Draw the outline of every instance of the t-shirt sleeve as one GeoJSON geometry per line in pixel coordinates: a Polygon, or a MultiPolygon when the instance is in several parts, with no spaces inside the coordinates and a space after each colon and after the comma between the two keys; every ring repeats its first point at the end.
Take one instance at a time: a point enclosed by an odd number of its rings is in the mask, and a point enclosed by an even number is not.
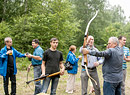
{"type": "Polygon", "coordinates": [[[43,57],[43,61],[47,61],[47,52],[44,52],[43,57]]]}
{"type": "Polygon", "coordinates": [[[127,56],[130,56],[130,53],[128,48],[127,52],[127,56]]]}
{"type": "Polygon", "coordinates": [[[63,55],[64,54],[60,53],[60,61],[63,61],[63,55]]]}

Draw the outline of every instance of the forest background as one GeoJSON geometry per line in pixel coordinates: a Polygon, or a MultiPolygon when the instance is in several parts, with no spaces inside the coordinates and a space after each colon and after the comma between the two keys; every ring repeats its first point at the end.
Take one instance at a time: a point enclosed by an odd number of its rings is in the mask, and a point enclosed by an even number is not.
{"type": "MultiPolygon", "coordinates": [[[[85,34],[86,27],[89,21],[95,14],[96,10],[100,10],[97,16],[91,24],[89,30],[89,35],[90,35],[94,36],[95,40],[95,47],[96,47],[100,50],[104,50],[106,47],[107,42],[109,37],[114,36],[118,37],[118,36],[122,35],[126,36],[127,40],[127,42],[126,46],[130,48],[130,41],[129,37],[130,33],[130,20],[129,18],[126,22],[126,18],[124,14],[124,10],[119,5],[117,6],[111,6],[107,0],[0,0],[0,49],[5,46],[4,42],[4,38],[8,36],[10,36],[13,40],[13,47],[17,49],[19,51],[23,53],[24,53],[28,52],[32,54],[34,50],[31,45],[32,39],[39,39],[40,43],[40,45],[44,50],[44,51],[50,47],[50,40],[52,37],[56,37],[59,39],[59,43],[58,50],[62,51],[65,60],[68,52],[69,50],[68,49],[70,45],[76,45],[78,49],[77,49],[76,55],[79,55],[78,48],[83,45],[84,32],[85,34]]],[[[17,59],[17,63],[21,63],[17,67],[22,70],[27,68],[27,67],[29,63],[27,58],[25,59],[17,59]]]]}

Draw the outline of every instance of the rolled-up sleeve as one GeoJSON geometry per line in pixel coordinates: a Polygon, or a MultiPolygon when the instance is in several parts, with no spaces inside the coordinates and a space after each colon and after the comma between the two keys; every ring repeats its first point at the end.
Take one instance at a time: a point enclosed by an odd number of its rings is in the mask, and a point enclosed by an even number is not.
{"type": "Polygon", "coordinates": [[[43,50],[42,49],[38,49],[35,56],[41,56],[39,57],[43,58],[43,50]]]}
{"type": "Polygon", "coordinates": [[[80,46],[79,52],[82,53],[83,45],[81,48],[80,46]]]}

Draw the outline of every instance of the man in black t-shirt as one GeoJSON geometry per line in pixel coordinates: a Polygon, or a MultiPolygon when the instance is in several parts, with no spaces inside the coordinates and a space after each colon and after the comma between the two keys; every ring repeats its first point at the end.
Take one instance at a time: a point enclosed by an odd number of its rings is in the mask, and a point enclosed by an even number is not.
{"type": "Polygon", "coordinates": [[[42,93],[47,93],[48,88],[51,80],[52,80],[51,89],[51,94],[49,95],[56,95],[56,91],[59,80],[60,75],[64,74],[64,70],[65,70],[62,60],[63,62],[63,56],[61,52],[56,49],[58,45],[58,39],[56,38],[52,38],[50,42],[51,47],[49,49],[44,52],[43,60],[42,65],[42,76],[47,75],[45,74],[50,74],[55,73],[60,71],[60,73],[61,74],[56,76],[51,77],[47,77],[44,81],[43,89],[42,93]]]}

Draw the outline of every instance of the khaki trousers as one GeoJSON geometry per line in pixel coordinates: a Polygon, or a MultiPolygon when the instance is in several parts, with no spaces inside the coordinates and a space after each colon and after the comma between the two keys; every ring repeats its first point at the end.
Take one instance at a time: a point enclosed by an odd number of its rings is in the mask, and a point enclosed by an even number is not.
{"type": "Polygon", "coordinates": [[[77,74],[68,74],[68,78],[67,83],[66,92],[71,93],[73,93],[74,89],[75,79],[75,75],[77,74]]]}
{"type": "Polygon", "coordinates": [[[123,80],[121,86],[121,95],[125,95],[125,86],[126,74],[126,69],[124,69],[123,72],[123,80]]]}
{"type": "MultiPolygon", "coordinates": [[[[97,69],[93,69],[93,70],[88,69],[88,71],[90,75],[97,83],[97,86],[93,80],[92,81],[93,86],[95,91],[95,95],[101,95],[100,87],[99,80],[97,72],[97,69]]],[[[89,78],[86,72],[87,71],[83,71],[82,69],[81,74],[81,84],[82,94],[80,95],[88,95],[87,89],[88,87],[88,82],[89,78]]]]}

